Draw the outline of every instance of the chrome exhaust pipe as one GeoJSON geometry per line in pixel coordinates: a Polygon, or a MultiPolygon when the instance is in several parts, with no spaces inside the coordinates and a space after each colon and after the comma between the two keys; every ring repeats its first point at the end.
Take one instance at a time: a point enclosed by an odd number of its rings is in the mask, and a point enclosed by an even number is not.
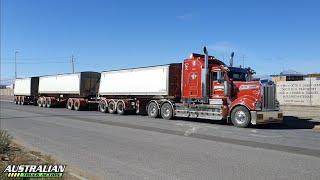
{"type": "Polygon", "coordinates": [[[209,100],[208,95],[208,58],[209,60],[208,52],[206,47],[205,46],[203,50],[205,55],[204,62],[204,68],[202,70],[202,89],[203,101],[204,103],[208,103],[209,100]]]}

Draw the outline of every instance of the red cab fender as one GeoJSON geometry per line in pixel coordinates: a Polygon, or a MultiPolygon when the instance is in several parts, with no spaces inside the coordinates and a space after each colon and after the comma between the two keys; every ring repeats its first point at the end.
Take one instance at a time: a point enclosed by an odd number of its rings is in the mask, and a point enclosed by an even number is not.
{"type": "Polygon", "coordinates": [[[232,102],[230,107],[229,109],[229,113],[231,113],[232,109],[235,107],[239,105],[245,106],[249,111],[254,110],[255,110],[255,107],[256,99],[250,96],[241,96],[243,97],[238,98],[232,102]]]}

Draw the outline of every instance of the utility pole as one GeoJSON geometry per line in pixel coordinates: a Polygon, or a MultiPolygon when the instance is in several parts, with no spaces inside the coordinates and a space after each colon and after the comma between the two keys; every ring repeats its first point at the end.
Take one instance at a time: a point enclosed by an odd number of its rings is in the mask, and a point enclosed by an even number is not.
{"type": "Polygon", "coordinates": [[[17,53],[20,51],[16,50],[15,50],[15,80],[17,77],[17,53]]]}
{"type": "Polygon", "coordinates": [[[246,57],[245,54],[242,54],[242,64],[243,68],[245,68],[244,63],[246,57]]]}
{"type": "Polygon", "coordinates": [[[74,73],[74,57],[73,53],[71,57],[72,69],[72,73],[74,73]]]}

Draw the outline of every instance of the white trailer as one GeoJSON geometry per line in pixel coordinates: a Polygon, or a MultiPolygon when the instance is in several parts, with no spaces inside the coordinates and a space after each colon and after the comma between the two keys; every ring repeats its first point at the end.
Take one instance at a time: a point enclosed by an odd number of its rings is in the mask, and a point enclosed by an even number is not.
{"type": "Polygon", "coordinates": [[[65,105],[66,103],[68,109],[80,110],[80,109],[88,106],[88,104],[96,101],[91,101],[93,97],[97,97],[99,85],[100,77],[100,73],[94,72],[81,72],[77,73],[63,74],[43,76],[39,77],[39,94],[40,96],[38,100],[38,106],[43,107],[50,107],[56,105],[65,105]]]}
{"type": "Polygon", "coordinates": [[[80,79],[81,73],[76,73],[74,74],[64,74],[58,75],[44,76],[39,78],[39,93],[42,94],[59,94],[63,95],[70,94],[80,94],[80,79]]]}
{"type": "Polygon", "coordinates": [[[149,95],[161,95],[165,96],[169,95],[169,69],[170,65],[161,65],[163,66],[146,67],[142,68],[128,69],[111,71],[103,72],[101,74],[101,79],[99,91],[99,95],[149,95]]]}
{"type": "Polygon", "coordinates": [[[99,93],[100,100],[99,105],[99,111],[104,112],[123,114],[127,111],[131,110],[140,113],[145,111],[147,106],[151,101],[158,102],[165,99],[179,99],[181,96],[181,73],[182,63],[172,64],[155,66],[136,68],[118,70],[106,71],[101,73],[99,93]]]}
{"type": "Polygon", "coordinates": [[[39,78],[37,77],[30,77],[26,78],[19,78],[15,79],[14,87],[14,91],[15,103],[18,104],[22,105],[29,104],[33,104],[36,100],[36,99],[38,92],[38,84],[39,78]]]}

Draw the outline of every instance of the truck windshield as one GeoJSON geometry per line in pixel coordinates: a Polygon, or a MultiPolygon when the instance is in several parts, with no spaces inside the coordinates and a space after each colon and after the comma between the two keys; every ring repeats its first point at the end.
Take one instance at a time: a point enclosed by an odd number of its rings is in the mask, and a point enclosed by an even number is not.
{"type": "Polygon", "coordinates": [[[239,72],[230,71],[229,70],[228,75],[230,79],[230,80],[237,81],[247,81],[246,74],[247,73],[239,72]]]}

